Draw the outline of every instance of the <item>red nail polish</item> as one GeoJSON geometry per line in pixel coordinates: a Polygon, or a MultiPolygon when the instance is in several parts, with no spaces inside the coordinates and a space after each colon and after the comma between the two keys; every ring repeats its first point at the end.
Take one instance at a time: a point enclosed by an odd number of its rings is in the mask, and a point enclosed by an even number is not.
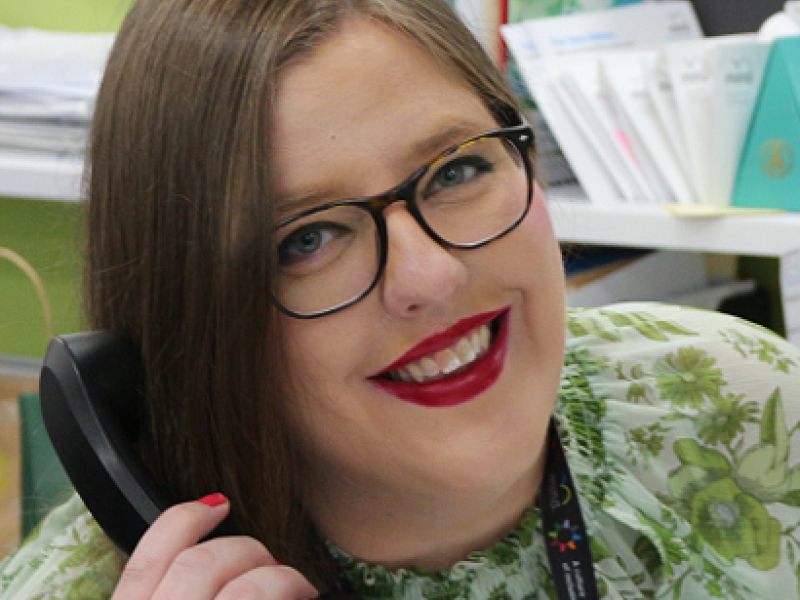
{"type": "Polygon", "coordinates": [[[205,496],[198,501],[210,507],[216,507],[221,505],[227,502],[226,496],[220,493],[216,493],[205,496]]]}

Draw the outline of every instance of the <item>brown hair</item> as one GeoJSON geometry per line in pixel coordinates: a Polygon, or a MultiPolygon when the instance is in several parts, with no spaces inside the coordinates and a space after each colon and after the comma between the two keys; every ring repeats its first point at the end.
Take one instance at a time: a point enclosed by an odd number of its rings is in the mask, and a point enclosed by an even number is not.
{"type": "Polygon", "coordinates": [[[291,382],[286,381],[278,315],[271,303],[274,265],[272,164],[269,159],[275,90],[282,68],[311,54],[354,13],[371,17],[416,41],[447,69],[456,73],[481,97],[501,126],[518,123],[517,107],[496,69],[444,0],[139,0],[121,28],[99,93],[93,127],[88,188],[86,287],[91,328],[119,331],[140,349],[146,373],[147,433],[141,449],[158,482],[176,503],[221,490],[232,500],[233,510],[226,529],[259,538],[280,561],[295,566],[319,584],[322,547],[303,508],[303,456],[289,417],[291,382]]]}

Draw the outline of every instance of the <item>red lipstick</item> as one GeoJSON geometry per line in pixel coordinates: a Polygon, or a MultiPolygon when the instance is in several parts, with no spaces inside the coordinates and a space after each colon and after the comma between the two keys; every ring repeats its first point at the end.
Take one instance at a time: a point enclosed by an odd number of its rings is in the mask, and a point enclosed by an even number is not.
{"type": "Polygon", "coordinates": [[[507,352],[509,331],[508,322],[509,307],[463,319],[444,331],[427,338],[412,348],[396,361],[378,373],[368,378],[371,383],[380,389],[402,400],[427,407],[447,407],[459,405],[472,399],[484,392],[496,382],[502,372],[507,352]],[[485,354],[462,372],[437,381],[422,383],[395,381],[384,376],[389,372],[395,370],[419,359],[450,347],[472,330],[496,320],[499,327],[494,339],[485,354]]]}

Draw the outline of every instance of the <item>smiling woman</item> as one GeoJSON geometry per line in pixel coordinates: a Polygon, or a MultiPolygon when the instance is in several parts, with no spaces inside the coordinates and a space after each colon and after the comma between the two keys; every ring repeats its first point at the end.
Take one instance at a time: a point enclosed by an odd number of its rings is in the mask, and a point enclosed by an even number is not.
{"type": "MultiPolygon", "coordinates": [[[[794,438],[800,423],[800,352],[766,331],[723,315],[652,304],[626,304],[588,311],[565,311],[561,256],[535,176],[534,135],[490,61],[443,0],[139,0],[119,34],[96,105],[88,192],[87,297],[92,328],[117,331],[138,350],[145,368],[143,436],[137,448],[171,507],[156,519],[128,558],[116,550],[77,496],[49,516],[36,536],[2,564],[0,598],[311,598],[323,593],[394,599],[773,598],[798,585],[800,479],[794,438]]],[[[79,490],[89,505],[101,493],[91,487],[79,490]]]]}

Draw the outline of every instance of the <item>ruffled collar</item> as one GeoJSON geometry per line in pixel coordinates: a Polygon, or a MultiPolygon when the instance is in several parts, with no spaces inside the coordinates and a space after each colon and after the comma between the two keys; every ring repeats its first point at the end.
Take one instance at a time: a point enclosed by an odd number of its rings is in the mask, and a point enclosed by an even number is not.
{"type": "Polygon", "coordinates": [[[355,559],[329,541],[329,550],[340,567],[340,574],[349,584],[357,594],[364,598],[402,598],[406,600],[421,600],[467,598],[538,598],[538,592],[542,587],[542,581],[549,581],[546,550],[541,536],[541,517],[538,508],[530,508],[525,511],[518,527],[488,550],[475,552],[446,570],[430,571],[415,567],[409,567],[392,571],[380,565],[370,565],[355,559]]]}

